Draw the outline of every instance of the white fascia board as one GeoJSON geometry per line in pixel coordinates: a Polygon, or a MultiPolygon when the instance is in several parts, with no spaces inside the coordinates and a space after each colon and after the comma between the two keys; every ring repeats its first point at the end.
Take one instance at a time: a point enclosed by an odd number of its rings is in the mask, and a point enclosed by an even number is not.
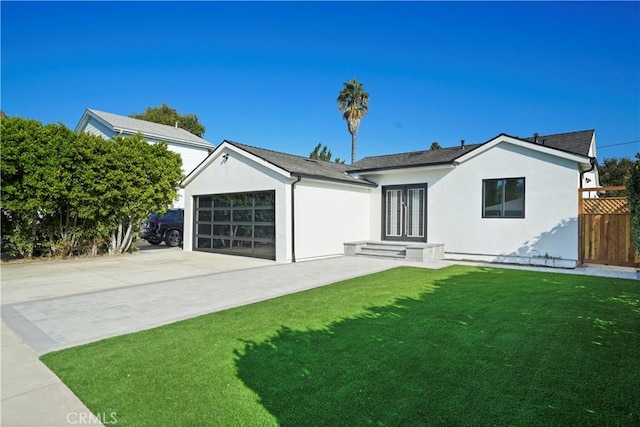
{"type": "Polygon", "coordinates": [[[88,112],[86,109],[74,130],[77,133],[79,133],[81,128],[85,128],[89,118],[88,116],[88,112]]]}
{"type": "Polygon", "coordinates": [[[405,173],[409,170],[419,172],[446,169],[453,169],[458,165],[454,162],[452,163],[433,165],[427,165],[407,166],[383,168],[368,171],[366,170],[362,171],[354,170],[348,172],[348,174],[355,178],[359,178],[369,176],[375,176],[395,174],[401,174],[405,173]]]}
{"type": "Polygon", "coordinates": [[[501,143],[505,143],[538,152],[561,158],[575,162],[583,166],[590,167],[589,159],[586,157],[562,151],[543,145],[521,140],[516,138],[505,135],[500,135],[492,140],[457,158],[455,163],[460,164],[465,162],[479,155],[501,143]]]}
{"type": "Polygon", "coordinates": [[[592,137],[592,138],[589,149],[588,155],[591,157],[597,157],[596,147],[596,143],[595,132],[594,130],[592,137]]]}
{"type": "Polygon", "coordinates": [[[374,188],[378,186],[375,182],[368,183],[370,184],[345,181],[337,179],[320,178],[315,176],[310,175],[306,175],[302,173],[298,173],[294,172],[291,176],[291,181],[295,182],[299,177],[301,181],[310,182],[321,184],[329,184],[339,186],[346,186],[344,187],[363,189],[370,188],[374,188]]]}
{"type": "Polygon", "coordinates": [[[216,147],[211,154],[207,157],[180,183],[180,187],[184,188],[187,185],[206,168],[217,159],[230,152],[232,152],[236,154],[260,165],[286,178],[292,178],[292,176],[289,172],[274,165],[260,158],[225,141],[216,147]]]}
{"type": "Polygon", "coordinates": [[[76,134],[81,131],[79,130],[87,127],[88,121],[92,118],[109,128],[113,129],[112,125],[104,120],[93,113],[88,109],[86,109],[78,124],[75,129],[76,134]]]}
{"type": "Polygon", "coordinates": [[[171,137],[167,137],[166,135],[159,135],[141,131],[110,126],[114,131],[120,134],[133,135],[140,133],[143,137],[150,138],[156,140],[163,141],[180,144],[188,146],[202,148],[206,148],[210,149],[213,148],[213,144],[208,144],[199,142],[189,141],[184,139],[171,137]]]}

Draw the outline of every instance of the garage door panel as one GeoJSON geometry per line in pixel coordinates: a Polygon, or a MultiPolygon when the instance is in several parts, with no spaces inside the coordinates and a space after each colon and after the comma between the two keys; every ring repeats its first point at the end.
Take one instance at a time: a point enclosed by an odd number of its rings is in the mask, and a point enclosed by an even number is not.
{"type": "Polygon", "coordinates": [[[275,260],[275,190],[263,192],[223,194],[196,196],[195,201],[196,210],[194,219],[195,225],[194,250],[208,251],[273,259],[275,260]]]}

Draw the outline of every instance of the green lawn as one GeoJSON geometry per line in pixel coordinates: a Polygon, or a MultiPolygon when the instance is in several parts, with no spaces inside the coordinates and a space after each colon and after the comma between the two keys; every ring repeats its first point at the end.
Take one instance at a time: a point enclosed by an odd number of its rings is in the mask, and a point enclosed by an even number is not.
{"type": "Polygon", "coordinates": [[[146,331],[44,355],[41,359],[70,387],[95,414],[117,413],[118,425],[195,425],[240,426],[250,425],[337,426],[382,425],[515,426],[631,426],[640,424],[640,281],[457,266],[436,271],[403,267],[146,331]]]}

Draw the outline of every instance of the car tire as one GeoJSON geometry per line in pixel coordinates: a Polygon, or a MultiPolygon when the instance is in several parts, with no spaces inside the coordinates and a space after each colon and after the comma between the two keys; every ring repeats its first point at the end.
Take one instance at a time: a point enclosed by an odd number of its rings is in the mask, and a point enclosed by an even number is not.
{"type": "Polygon", "coordinates": [[[175,247],[179,246],[182,242],[182,234],[180,230],[175,229],[167,232],[165,238],[165,242],[167,246],[171,247],[175,247]]]}
{"type": "Polygon", "coordinates": [[[148,240],[148,244],[149,243],[152,245],[158,245],[163,241],[159,240],[148,240]]]}

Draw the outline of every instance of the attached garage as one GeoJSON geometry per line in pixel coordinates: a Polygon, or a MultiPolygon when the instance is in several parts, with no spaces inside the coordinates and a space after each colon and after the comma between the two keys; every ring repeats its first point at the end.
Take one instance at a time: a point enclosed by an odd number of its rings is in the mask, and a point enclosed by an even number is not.
{"type": "Polygon", "coordinates": [[[194,221],[193,249],[199,251],[224,253],[272,259],[276,260],[276,253],[275,190],[269,191],[204,195],[195,196],[194,201],[195,212],[194,221]]]}
{"type": "Polygon", "coordinates": [[[184,249],[272,259],[279,263],[343,255],[345,242],[365,239],[371,232],[368,214],[370,195],[377,185],[369,181],[351,176],[347,172],[354,169],[348,165],[316,160],[268,150],[224,140],[182,183],[185,190],[185,210],[184,249]]]}

